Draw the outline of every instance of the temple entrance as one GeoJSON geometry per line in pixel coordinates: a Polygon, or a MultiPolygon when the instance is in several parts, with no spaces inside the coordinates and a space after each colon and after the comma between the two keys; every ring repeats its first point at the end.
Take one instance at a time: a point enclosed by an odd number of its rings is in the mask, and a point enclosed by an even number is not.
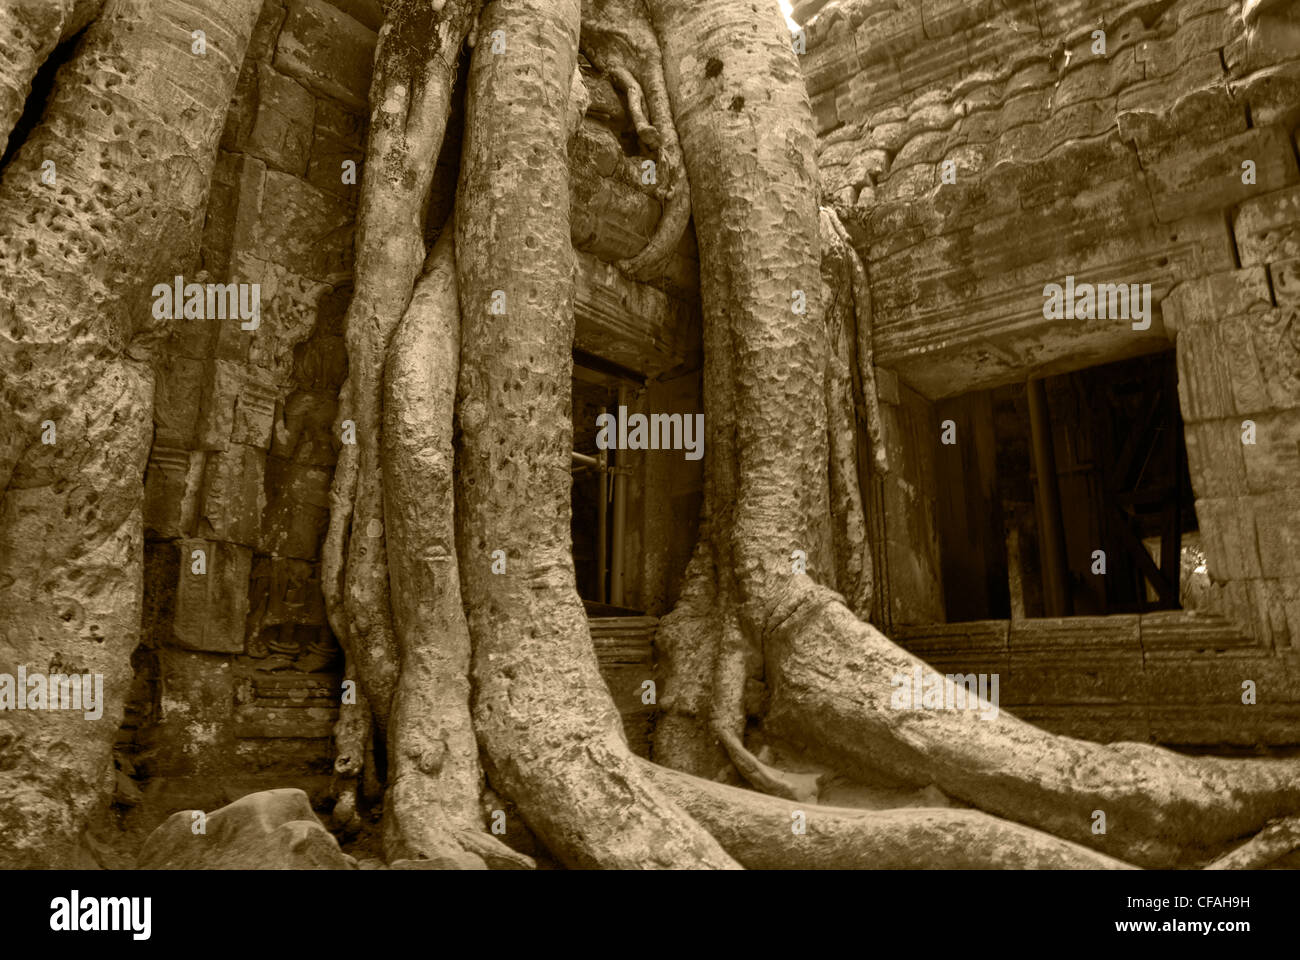
{"type": "Polygon", "coordinates": [[[643,612],[626,606],[628,579],[636,574],[627,568],[628,485],[632,470],[627,452],[615,449],[601,450],[597,445],[597,417],[626,405],[635,382],[617,372],[600,369],[595,365],[575,363],[572,388],[573,450],[570,469],[573,478],[571,530],[573,554],[578,591],[591,616],[633,615],[643,612]]]}
{"type": "Polygon", "coordinates": [[[936,466],[939,486],[935,510],[948,622],[1136,613],[1183,608],[1190,585],[1188,576],[1203,567],[1179,404],[1174,352],[1168,351],[938,401],[934,410],[941,427],[936,466]],[[942,442],[947,421],[955,443],[942,442]]]}

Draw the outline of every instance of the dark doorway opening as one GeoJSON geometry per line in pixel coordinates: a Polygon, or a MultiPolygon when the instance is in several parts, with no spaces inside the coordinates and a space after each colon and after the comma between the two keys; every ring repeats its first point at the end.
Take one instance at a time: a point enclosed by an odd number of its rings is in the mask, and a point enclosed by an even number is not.
{"type": "Polygon", "coordinates": [[[1200,556],[1195,511],[1178,400],[1175,354],[1168,351],[940,401],[935,408],[939,422],[937,520],[948,622],[1009,618],[1121,614],[1180,608],[1186,566],[1200,556]],[[947,421],[955,428],[956,443],[941,442],[947,421]]]}
{"type": "Polygon", "coordinates": [[[602,414],[617,415],[619,404],[626,404],[632,382],[616,373],[575,363],[572,390],[573,449],[571,464],[572,482],[571,538],[577,588],[590,616],[617,616],[638,614],[642,611],[624,607],[625,580],[632,572],[625,569],[627,509],[627,466],[617,449],[601,450],[597,444],[597,418],[602,414]]]}

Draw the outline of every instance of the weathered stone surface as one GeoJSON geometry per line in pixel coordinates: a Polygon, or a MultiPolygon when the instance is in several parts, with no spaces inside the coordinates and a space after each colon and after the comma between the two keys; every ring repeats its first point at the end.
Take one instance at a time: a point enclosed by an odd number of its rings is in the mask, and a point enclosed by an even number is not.
{"type": "Polygon", "coordinates": [[[380,0],[329,0],[337,7],[371,30],[378,31],[383,22],[383,11],[380,0]]]}
{"type": "MultiPolygon", "coordinates": [[[[150,732],[151,747],[157,752],[149,765],[157,778],[198,776],[219,777],[233,772],[234,732],[228,718],[236,695],[229,654],[181,649],[165,631],[160,631],[162,644],[157,652],[159,701],[156,724],[150,732]]],[[[176,558],[181,569],[188,569],[189,559],[188,554],[176,558]]]]}
{"type": "Polygon", "coordinates": [[[337,842],[312,811],[307,795],[299,789],[285,788],[250,794],[207,815],[204,832],[195,833],[196,811],[179,811],[157,828],[146,841],[138,859],[138,869],[356,869],[356,860],[342,853],[337,842]]]}
{"type": "Polygon", "coordinates": [[[607,358],[635,371],[653,376],[686,361],[689,317],[685,307],[653,287],[629,280],[613,266],[587,254],[580,253],[575,288],[575,322],[574,343],[576,347],[607,358]]]}
{"type": "Polygon", "coordinates": [[[196,447],[197,428],[205,369],[204,361],[181,356],[175,356],[162,365],[157,377],[154,411],[155,435],[154,444],[189,449],[196,447]]]}
{"type": "Polygon", "coordinates": [[[197,532],[203,537],[251,546],[256,545],[260,535],[261,517],[265,503],[264,474],[264,452],[244,444],[232,444],[227,451],[213,451],[207,458],[199,507],[197,532]]]}
{"type": "Polygon", "coordinates": [[[232,442],[265,449],[269,448],[277,394],[269,373],[256,366],[235,364],[222,360],[215,360],[210,364],[203,392],[203,410],[198,433],[198,447],[207,450],[226,450],[232,442]]]}
{"type": "Polygon", "coordinates": [[[267,463],[267,483],[271,492],[265,515],[258,549],[273,555],[315,560],[328,525],[330,480],[332,473],[328,466],[314,466],[303,463],[289,463],[276,457],[269,457],[267,463]]]}
{"type": "Polygon", "coordinates": [[[1210,575],[1216,580],[1241,580],[1262,577],[1258,548],[1255,519],[1250,499],[1243,497],[1230,498],[1197,498],[1196,509],[1202,539],[1205,545],[1210,575]]]}
{"type": "Polygon", "coordinates": [[[254,60],[246,60],[243,64],[239,75],[233,100],[226,114],[220,145],[223,151],[237,152],[243,150],[253,123],[257,107],[257,97],[258,65],[254,60]]]}
{"type": "Polygon", "coordinates": [[[267,60],[272,56],[278,36],[286,15],[286,10],[283,0],[265,0],[249,44],[246,61],[267,60]]]}
{"type": "Polygon", "coordinates": [[[284,402],[283,415],[275,422],[271,456],[298,463],[331,466],[335,463],[333,420],[337,406],[337,394],[320,391],[298,390],[284,402]]]}
{"type": "Polygon", "coordinates": [[[313,138],[306,178],[311,184],[324,191],[341,197],[349,204],[355,203],[363,169],[364,154],[359,144],[342,140],[322,134],[318,125],[313,138]],[[349,176],[353,183],[344,183],[344,175],[355,172],[355,176],[349,176]],[[349,160],[355,167],[344,166],[349,160]]]}
{"type": "Polygon", "coordinates": [[[178,542],[180,561],[171,643],[186,649],[200,651],[239,653],[244,651],[249,577],[253,554],[249,548],[226,542],[184,539],[178,542]],[[204,573],[195,573],[200,554],[204,573]]]}
{"type": "Polygon", "coordinates": [[[1241,203],[1233,220],[1233,230],[1243,268],[1262,263],[1291,260],[1300,255],[1300,186],[1292,186],[1241,203]]]}
{"type": "MultiPolygon", "coordinates": [[[[1202,139],[1188,144],[1176,154],[1147,168],[1147,179],[1159,219],[1165,222],[1175,221],[1194,213],[1227,208],[1238,202],[1258,196],[1260,191],[1274,189],[1295,181],[1298,175],[1295,161],[1289,150],[1289,136],[1278,128],[1267,127],[1248,131],[1225,141],[1202,139]],[[1253,159],[1256,166],[1256,183],[1243,183],[1242,159],[1253,159]]],[[[1250,264],[1243,258],[1243,267],[1250,264]]]]}
{"type": "MultiPolygon", "coordinates": [[[[275,170],[267,170],[264,189],[256,215],[251,242],[246,249],[248,255],[280,266],[303,277],[321,281],[334,277],[350,277],[352,258],[352,227],[353,211],[337,197],[323,192],[303,179],[275,170]]],[[[264,289],[263,300],[270,299],[264,289]]]]}
{"type": "Polygon", "coordinates": [[[322,95],[332,97],[359,112],[366,110],[376,33],[341,10],[321,0],[290,0],[287,17],[279,35],[275,56],[275,67],[322,95]]]}
{"type": "Polygon", "coordinates": [[[173,538],[187,535],[193,525],[205,459],[203,452],[169,447],[155,442],[150,453],[145,484],[144,520],[147,531],[153,536],[173,538]]]}
{"type": "Polygon", "coordinates": [[[313,136],[315,97],[300,84],[278,72],[267,63],[258,64],[257,85],[257,109],[244,146],[246,153],[264,160],[273,168],[300,175],[306,172],[313,136]]]}

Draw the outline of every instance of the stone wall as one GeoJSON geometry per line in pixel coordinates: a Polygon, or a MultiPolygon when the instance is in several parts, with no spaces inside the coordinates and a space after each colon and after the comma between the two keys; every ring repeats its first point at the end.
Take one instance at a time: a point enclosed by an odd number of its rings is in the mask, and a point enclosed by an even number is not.
{"type": "MultiPolygon", "coordinates": [[[[332,425],[347,364],[342,325],[351,292],[355,206],[364,155],[368,89],[381,13],[377,0],[265,0],[226,122],[208,206],[200,275],[185,281],[260,283],[261,323],[251,332],[230,321],[190,321],[158,354],[154,441],[146,477],[146,638],[138,657],[135,693],[119,743],[124,799],[143,799],[142,816],[151,821],[183,807],[211,808],[266,786],[300,785],[319,802],[329,788],[343,655],[326,621],[320,583],[320,548],[328,523],[328,495],[339,444],[332,425]]],[[[575,346],[649,380],[637,403],[661,375],[699,369],[698,268],[693,233],[684,238],[665,281],[654,286],[627,281],[611,263],[640,251],[659,221],[661,206],[621,144],[630,125],[609,83],[587,74],[593,105],[572,146],[573,241],[580,252],[575,346]]],[[[663,498],[645,489],[646,462],[639,460],[630,520],[628,580],[634,599],[653,591],[655,613],[662,613],[674,596],[667,555],[684,565],[681,536],[643,533],[645,510],[663,511],[663,498]]],[[[650,714],[639,701],[641,679],[652,678],[650,628],[598,623],[597,648],[638,750],[647,751],[650,714]]],[[[451,208],[459,149],[458,118],[453,117],[439,165],[429,217],[432,237],[451,208]]],[[[693,531],[693,515],[675,529],[693,531]]]]}
{"type": "Polygon", "coordinates": [[[146,478],[147,561],[150,565],[147,637],[158,661],[154,724],[136,730],[137,776],[150,779],[145,798],[166,808],[224,800],[289,776],[318,792],[327,784],[331,762],[329,741],[341,675],[341,653],[325,621],[318,556],[328,517],[328,494],[336,450],[331,427],[346,366],[341,323],[350,292],[356,186],[345,182],[344,163],[362,161],[366,101],[379,16],[377,2],[333,5],[317,0],[267,0],[254,34],[227,120],[211,192],[202,249],[203,276],[187,280],[261,284],[261,324],[253,331],[227,321],[190,321],[159,356],[154,442],[146,478]],[[227,797],[212,795],[218,782],[227,797]]]}
{"type": "MultiPolygon", "coordinates": [[[[1300,15],[1287,3],[1254,3],[1249,24],[1239,3],[1223,0],[1000,0],[810,0],[794,8],[805,29],[804,67],[816,120],[824,197],[843,217],[871,275],[875,345],[888,438],[919,422],[937,433],[930,401],[1177,346],[1181,406],[1197,512],[1215,595],[1212,608],[1252,643],[1250,654],[1288,720],[1246,726],[1266,742],[1298,742],[1300,619],[1300,316],[1296,290],[1300,205],[1297,129],[1300,119],[1300,15]],[[1043,287],[1071,275],[1081,282],[1150,283],[1155,307],[1149,330],[1135,330],[1128,320],[1046,320],[1043,287]],[[1247,420],[1254,424],[1254,443],[1242,443],[1247,420]]],[[[924,573],[939,566],[921,555],[934,516],[923,475],[932,456],[914,448],[900,453],[903,470],[882,477],[885,527],[909,530],[905,547],[886,552],[894,623],[935,623],[933,585],[924,573]]],[[[980,629],[964,624],[919,631],[935,656],[978,658],[980,629]]],[[[1078,704],[1060,678],[1081,666],[1066,654],[1038,696],[1078,704]]],[[[1205,667],[1212,651],[1188,643],[1171,656],[1191,671],[1205,667]]],[[[1145,693],[1113,683],[1101,698],[1117,704],[1145,693]]],[[[1229,728],[1200,725],[1191,741],[1212,742],[1229,728]]],[[[1166,616],[1162,629],[1193,635],[1195,623],[1166,616]]],[[[1234,673],[1214,696],[1233,698],[1243,676],[1234,673]]]]}
{"type": "MultiPolygon", "coordinates": [[[[844,216],[871,275],[876,361],[928,400],[1162,349],[1177,335],[1182,403],[1200,519],[1214,576],[1225,585],[1226,606],[1262,643],[1291,645],[1300,640],[1295,573],[1300,557],[1297,454],[1295,281],[1296,127],[1300,112],[1300,27],[1270,4],[1250,30],[1238,4],[1223,0],[1163,0],[1156,3],[1062,0],[858,2],[802,4],[795,13],[807,18],[805,68],[818,128],[824,194],[844,216]],[[1043,286],[1072,275],[1080,282],[1149,282],[1159,308],[1148,331],[1122,321],[1045,320],[1043,286]],[[1257,445],[1242,445],[1242,420],[1259,424],[1257,445]]],[[[891,510],[898,523],[912,514],[891,510]]]]}

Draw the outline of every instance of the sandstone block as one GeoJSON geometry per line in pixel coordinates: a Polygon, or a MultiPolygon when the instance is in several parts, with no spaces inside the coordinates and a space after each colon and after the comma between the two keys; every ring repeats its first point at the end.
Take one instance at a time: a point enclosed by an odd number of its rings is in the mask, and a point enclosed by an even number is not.
{"type": "Polygon", "coordinates": [[[321,0],[291,0],[285,22],[278,39],[274,61],[277,68],[321,95],[331,97],[359,112],[365,112],[367,105],[376,33],[336,7],[321,0]]]}
{"type": "Polygon", "coordinates": [[[242,653],[245,647],[245,620],[247,613],[247,597],[252,559],[251,549],[230,543],[183,538],[178,544],[180,554],[179,573],[171,642],[182,648],[198,651],[242,653]],[[196,573],[196,553],[201,552],[203,573],[196,573]]]}
{"type": "Polygon", "coordinates": [[[247,153],[264,160],[272,167],[291,173],[300,175],[306,172],[312,142],[316,99],[305,87],[278,72],[267,63],[258,64],[257,108],[244,148],[247,153]]]}
{"type": "Polygon", "coordinates": [[[380,0],[329,0],[338,8],[348,14],[371,30],[378,31],[383,21],[383,11],[380,0]]]}
{"type": "Polygon", "coordinates": [[[1216,580],[1239,580],[1262,577],[1262,573],[1257,545],[1256,525],[1252,501],[1248,498],[1199,498],[1196,502],[1196,511],[1202,540],[1205,546],[1211,577],[1216,580]]]}
{"type": "Polygon", "coordinates": [[[185,536],[193,519],[197,494],[202,475],[204,456],[201,452],[163,446],[156,441],[151,450],[145,479],[144,520],[146,529],[160,537],[171,538],[185,536]]]}
{"type": "Polygon", "coordinates": [[[328,526],[331,471],[326,467],[300,463],[291,463],[271,457],[267,465],[268,481],[273,492],[267,506],[258,549],[273,556],[315,559],[328,526]]]}
{"type": "Polygon", "coordinates": [[[264,452],[244,444],[231,444],[228,450],[211,452],[206,463],[198,517],[198,531],[201,537],[250,546],[257,544],[260,534],[261,518],[265,502],[264,475],[264,452]]]}
{"type": "MultiPolygon", "coordinates": [[[[1162,222],[1170,222],[1198,212],[1223,209],[1257,196],[1260,191],[1274,189],[1297,180],[1296,164],[1287,135],[1278,127],[1250,129],[1226,140],[1208,139],[1199,131],[1182,142],[1178,151],[1147,167],[1146,176],[1158,217],[1162,222]],[[1253,160],[1256,165],[1256,184],[1242,183],[1242,160],[1253,160]]],[[[1243,249],[1243,267],[1257,261],[1248,262],[1243,249]]]]}
{"type": "Polygon", "coordinates": [[[155,444],[188,449],[195,446],[205,364],[200,360],[172,355],[161,366],[156,377],[154,402],[155,444]]]}
{"type": "Polygon", "coordinates": [[[252,128],[257,105],[257,90],[258,64],[251,58],[246,58],[242,65],[230,107],[226,115],[220,146],[224,151],[241,152],[252,128]]]}
{"type": "MultiPolygon", "coordinates": [[[[1300,577],[1300,486],[1255,498],[1255,511],[1257,523],[1258,545],[1262,571],[1266,577],[1300,577]]],[[[1293,460],[1300,460],[1300,455],[1293,441],[1291,452],[1293,460]]],[[[1300,477],[1300,470],[1292,472],[1292,477],[1300,477]]]]}
{"type": "Polygon", "coordinates": [[[1233,419],[1186,423],[1184,428],[1189,470],[1194,492],[1198,497],[1215,498],[1242,496],[1247,492],[1240,421],[1233,419]]]}
{"type": "Polygon", "coordinates": [[[286,12],[283,0],[265,0],[251,36],[246,56],[246,61],[267,60],[272,56],[279,33],[285,20],[286,12]]]}
{"type": "MultiPolygon", "coordinates": [[[[161,689],[157,724],[152,739],[155,752],[152,768],[157,780],[193,775],[214,776],[228,774],[234,764],[234,738],[230,715],[234,697],[234,684],[229,654],[183,649],[172,643],[164,632],[163,644],[158,651],[159,684],[161,689]]],[[[189,568],[189,553],[179,557],[182,568],[189,568]]]]}
{"type": "Polygon", "coordinates": [[[226,450],[231,443],[244,444],[265,450],[269,448],[277,394],[268,374],[256,366],[238,364],[223,360],[214,360],[209,369],[203,392],[203,410],[199,431],[199,445],[204,450],[226,450]]]}
{"type": "Polygon", "coordinates": [[[1300,256],[1300,186],[1290,186],[1242,202],[1233,221],[1233,231],[1243,267],[1264,263],[1290,260],[1300,256]]]}
{"type": "Polygon", "coordinates": [[[1280,491],[1300,489],[1300,410],[1290,410],[1277,413],[1256,416],[1255,443],[1241,446],[1248,486],[1252,493],[1272,493],[1280,491]]]}
{"type": "Polygon", "coordinates": [[[139,857],[139,869],[356,869],[356,860],[342,853],[338,843],[314,814],[306,793],[293,787],[253,793],[207,815],[204,833],[193,832],[193,811],[180,811],[172,815],[148,837],[139,857]]]}
{"type": "MultiPolygon", "coordinates": [[[[277,170],[266,170],[262,205],[252,230],[251,244],[245,250],[249,255],[278,264],[292,272],[311,279],[324,281],[332,277],[351,275],[353,253],[353,209],[336,196],[325,193],[305,180],[277,170]]],[[[268,298],[263,290],[263,302],[268,298]]]]}

